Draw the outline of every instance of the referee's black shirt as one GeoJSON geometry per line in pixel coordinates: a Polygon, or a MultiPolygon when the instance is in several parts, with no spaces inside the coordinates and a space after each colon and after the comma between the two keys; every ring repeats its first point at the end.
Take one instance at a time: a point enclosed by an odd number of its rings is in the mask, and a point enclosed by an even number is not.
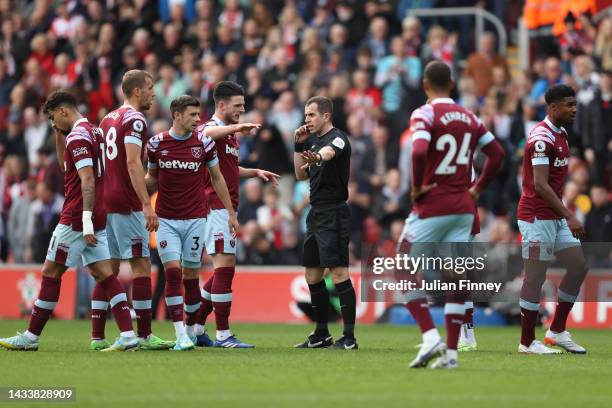
{"type": "Polygon", "coordinates": [[[310,181],[310,202],[313,207],[319,207],[343,203],[347,201],[348,197],[348,187],[350,168],[351,147],[347,135],[343,132],[336,128],[333,128],[325,134],[319,137],[311,135],[306,143],[308,148],[315,152],[319,152],[323,147],[328,146],[334,149],[335,153],[334,158],[319,165],[311,165],[308,170],[310,181]]]}

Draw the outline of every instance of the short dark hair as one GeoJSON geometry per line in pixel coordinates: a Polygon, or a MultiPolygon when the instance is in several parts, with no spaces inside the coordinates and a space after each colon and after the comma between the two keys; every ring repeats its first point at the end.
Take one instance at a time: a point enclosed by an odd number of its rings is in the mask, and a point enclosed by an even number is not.
{"type": "Polygon", "coordinates": [[[215,87],[213,91],[213,99],[215,103],[217,103],[222,100],[227,100],[234,96],[244,96],[244,90],[242,86],[232,81],[220,81],[215,87]]]}
{"type": "Polygon", "coordinates": [[[70,93],[66,91],[62,90],[57,90],[49,94],[44,104],[42,109],[44,114],[47,115],[52,111],[56,109],[61,106],[66,106],[76,110],[77,108],[77,102],[75,97],[70,93]]]}
{"type": "Polygon", "coordinates": [[[175,113],[177,112],[183,114],[187,108],[192,106],[199,108],[201,105],[200,101],[196,97],[189,95],[183,95],[176,98],[171,102],[170,107],[170,111],[173,118],[175,113]]]}
{"type": "Polygon", "coordinates": [[[306,107],[312,104],[316,104],[318,112],[322,114],[329,113],[333,117],[333,105],[332,100],[328,98],[323,96],[315,96],[308,99],[305,105],[306,107]]]}
{"type": "Polygon", "coordinates": [[[570,97],[575,97],[575,92],[573,88],[567,85],[563,84],[554,85],[547,90],[545,94],[545,101],[547,105],[557,102],[561,101],[563,99],[570,97]]]}
{"type": "Polygon", "coordinates": [[[434,89],[439,90],[446,90],[450,88],[452,83],[452,78],[451,71],[448,65],[440,60],[435,60],[430,62],[426,65],[424,73],[424,77],[434,89]]]}
{"type": "Polygon", "coordinates": [[[131,96],[136,88],[144,88],[146,84],[146,79],[148,78],[153,79],[152,75],[146,71],[137,69],[133,69],[126,72],[123,76],[121,84],[122,92],[126,98],[131,96]]]}

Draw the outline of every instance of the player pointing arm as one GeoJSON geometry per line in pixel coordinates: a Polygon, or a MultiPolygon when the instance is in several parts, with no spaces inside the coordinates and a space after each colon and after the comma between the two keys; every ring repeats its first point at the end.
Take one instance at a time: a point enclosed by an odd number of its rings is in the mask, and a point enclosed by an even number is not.
{"type": "MultiPolygon", "coordinates": [[[[216,141],[221,139],[227,136],[239,133],[248,133],[261,127],[261,124],[251,123],[235,123],[237,124],[210,126],[206,126],[205,131],[206,135],[216,141]]],[[[271,181],[276,186],[280,177],[278,174],[261,169],[247,168],[239,167],[239,178],[250,178],[257,177],[265,181],[271,181]]]]}

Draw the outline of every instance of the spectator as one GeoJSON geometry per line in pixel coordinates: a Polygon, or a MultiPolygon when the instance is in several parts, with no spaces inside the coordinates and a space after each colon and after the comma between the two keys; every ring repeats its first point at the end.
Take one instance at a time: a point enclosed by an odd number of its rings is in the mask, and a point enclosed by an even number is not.
{"type": "Polygon", "coordinates": [[[169,64],[165,64],[160,69],[160,79],[155,85],[155,92],[157,100],[161,107],[167,111],[169,110],[171,101],[181,95],[185,94],[187,87],[184,81],[179,77],[177,75],[175,68],[169,64]]]}
{"type": "Polygon", "coordinates": [[[233,38],[238,39],[240,35],[240,28],[242,27],[244,19],[244,12],[240,9],[238,0],[227,0],[225,3],[225,8],[219,16],[218,22],[219,26],[227,27],[231,30],[233,38]]]}
{"type": "Polygon", "coordinates": [[[27,254],[27,247],[28,227],[32,204],[36,198],[36,191],[37,183],[35,179],[29,178],[26,184],[26,189],[25,193],[12,203],[9,214],[7,225],[7,232],[9,245],[12,250],[13,258],[13,262],[18,263],[22,263],[31,261],[31,254],[27,254]]]}
{"type": "Polygon", "coordinates": [[[259,232],[253,237],[252,242],[247,248],[247,255],[244,261],[245,264],[266,265],[277,265],[279,260],[277,251],[272,243],[264,233],[259,232]]]}
{"type": "Polygon", "coordinates": [[[225,55],[224,61],[225,71],[225,76],[226,80],[228,80],[239,83],[240,85],[245,86],[246,82],[243,69],[242,59],[242,55],[238,51],[234,50],[229,50],[225,55]]]}
{"type": "Polygon", "coordinates": [[[397,169],[393,168],[386,173],[383,187],[375,197],[372,210],[372,214],[377,220],[384,230],[387,230],[395,219],[404,219],[407,215],[404,210],[406,207],[406,203],[409,199],[405,191],[401,190],[400,174],[397,169]]]}
{"type": "Polygon", "coordinates": [[[421,61],[416,57],[411,57],[406,55],[406,48],[402,37],[397,36],[392,39],[390,45],[391,55],[382,59],[378,65],[375,81],[375,85],[382,89],[382,108],[387,117],[387,125],[390,131],[391,136],[390,143],[395,146],[398,140],[399,136],[407,125],[407,121],[406,112],[402,112],[402,102],[406,95],[420,86],[420,81],[422,72],[421,61]]]}
{"type": "Polygon", "coordinates": [[[612,71],[603,71],[600,76],[599,81],[599,87],[594,90],[592,99],[588,103],[585,109],[581,128],[582,142],[585,152],[585,157],[591,168],[591,172],[595,183],[604,183],[606,179],[610,182],[610,177],[611,173],[608,166],[612,163],[612,71]]]}
{"type": "Polygon", "coordinates": [[[297,48],[303,27],[304,27],[304,23],[299,15],[295,6],[291,3],[287,3],[284,8],[283,8],[279,17],[279,27],[281,31],[284,44],[287,46],[286,51],[289,55],[289,58],[293,59],[297,53],[297,48]]]}
{"type": "Polygon", "coordinates": [[[377,189],[382,187],[384,183],[384,179],[387,168],[392,167],[389,162],[387,150],[388,138],[388,133],[387,128],[381,125],[377,125],[372,134],[372,141],[373,147],[371,165],[371,171],[367,172],[371,174],[369,181],[372,188],[377,189]]]}
{"type": "Polygon", "coordinates": [[[559,59],[556,57],[550,57],[546,59],[544,67],[544,77],[540,78],[534,85],[531,91],[530,98],[535,102],[538,109],[538,118],[543,119],[545,115],[545,104],[544,95],[547,89],[551,86],[560,83],[561,79],[561,67],[559,59]]]}
{"type": "Polygon", "coordinates": [[[264,190],[263,196],[264,206],[257,209],[257,222],[262,231],[266,234],[268,239],[272,242],[275,249],[280,251],[284,246],[282,230],[287,227],[287,223],[293,221],[294,217],[293,213],[289,207],[279,203],[279,193],[274,187],[269,185],[264,190]]]}
{"type": "Polygon", "coordinates": [[[38,167],[40,164],[38,160],[38,152],[46,140],[50,130],[46,118],[35,110],[33,107],[27,107],[24,111],[24,123],[25,125],[24,136],[27,152],[27,156],[28,162],[31,167],[38,167]]]}
{"type": "Polygon", "coordinates": [[[299,265],[302,261],[302,248],[298,228],[292,225],[283,230],[283,237],[284,247],[280,250],[278,263],[284,265],[299,265]]]}
{"type": "Polygon", "coordinates": [[[359,120],[363,121],[363,132],[366,134],[371,134],[377,122],[382,116],[382,111],[380,110],[381,102],[381,95],[379,90],[375,87],[371,86],[367,71],[358,69],[352,74],[352,87],[346,96],[346,102],[345,111],[356,116],[359,120]]]}
{"type": "Polygon", "coordinates": [[[72,85],[72,81],[70,77],[68,72],[69,62],[69,58],[67,54],[63,53],[58,55],[55,59],[54,67],[55,69],[54,73],[50,77],[49,89],[50,91],[62,88],[64,89],[68,88],[72,85]]]}
{"type": "Polygon", "coordinates": [[[388,25],[386,20],[382,17],[376,17],[370,21],[369,33],[364,42],[364,45],[370,49],[374,64],[377,65],[381,59],[385,57],[388,53],[388,42],[387,38],[388,30],[388,25]]]}
{"type": "Polygon", "coordinates": [[[42,70],[48,76],[52,74],[54,69],[54,57],[52,52],[50,48],[49,39],[45,34],[37,34],[32,40],[30,45],[32,52],[28,60],[28,61],[36,61],[40,66],[42,70]]]}
{"type": "Polygon", "coordinates": [[[261,29],[254,18],[250,18],[245,21],[242,29],[244,62],[249,65],[254,64],[257,60],[260,51],[264,44],[264,40],[261,29]]]}
{"type": "Polygon", "coordinates": [[[601,66],[604,70],[612,70],[612,17],[609,16],[601,21],[595,42],[595,51],[594,53],[600,62],[601,66]]]}
{"type": "Polygon", "coordinates": [[[254,140],[254,149],[256,153],[258,167],[279,174],[287,174],[292,172],[292,166],[289,159],[288,147],[284,140],[282,135],[276,126],[272,123],[267,122],[265,116],[259,111],[255,110],[249,113],[252,122],[262,124],[255,135],[254,140]]]}
{"type": "Polygon", "coordinates": [[[270,124],[275,126],[280,131],[288,150],[292,149],[293,137],[293,132],[303,123],[303,113],[297,106],[295,97],[292,91],[284,91],[279,97],[277,101],[274,103],[273,108],[268,117],[270,124]]]}
{"type": "Polygon", "coordinates": [[[27,227],[27,235],[26,248],[24,258],[26,262],[43,263],[45,259],[48,245],[59,220],[64,200],[62,196],[53,192],[52,186],[42,182],[38,182],[36,189],[36,200],[31,204],[27,227]]]}
{"type": "Polygon", "coordinates": [[[56,38],[65,40],[73,37],[77,26],[80,22],[85,20],[82,15],[71,15],[68,9],[68,5],[62,2],[57,5],[55,12],[57,16],[53,21],[51,25],[51,33],[53,33],[56,38]]]}
{"type": "Polygon", "coordinates": [[[494,99],[496,103],[496,108],[503,113],[510,114],[517,108],[516,101],[513,90],[513,84],[509,77],[507,69],[501,66],[497,66],[492,68],[492,83],[487,96],[494,99]]]}
{"type": "Polygon", "coordinates": [[[495,49],[496,43],[495,35],[491,32],[485,32],[480,38],[480,51],[471,54],[468,58],[467,64],[463,72],[463,76],[473,78],[475,82],[475,88],[476,94],[479,98],[483,98],[488,94],[493,82],[493,68],[500,67],[505,71],[506,77],[509,77],[509,70],[506,58],[498,54],[495,49]]]}
{"type": "Polygon", "coordinates": [[[319,37],[320,38],[324,39],[328,37],[331,27],[334,22],[334,18],[329,8],[325,3],[321,2],[317,2],[314,15],[310,23],[310,26],[317,30],[319,37]]]}
{"type": "Polygon", "coordinates": [[[612,242],[612,204],[610,201],[609,191],[602,185],[595,184],[591,189],[591,198],[593,206],[587,215],[585,223],[586,237],[585,241],[589,242],[585,246],[585,251],[593,267],[605,267],[609,268],[612,264],[610,242],[612,242]]]}
{"type": "Polygon", "coordinates": [[[336,14],[338,23],[342,25],[346,30],[347,41],[346,45],[350,48],[346,51],[350,53],[351,59],[357,46],[361,43],[367,30],[367,23],[363,15],[356,10],[357,6],[348,1],[342,0],[336,3],[336,14]]]}
{"type": "Polygon", "coordinates": [[[421,23],[416,17],[410,16],[404,19],[402,23],[402,37],[404,40],[406,47],[406,55],[413,57],[419,57],[422,53],[421,23]]]}
{"type": "Polygon", "coordinates": [[[421,57],[425,65],[432,60],[440,60],[447,64],[451,69],[453,73],[453,77],[457,78],[455,63],[458,56],[454,44],[454,36],[450,37],[447,32],[443,27],[437,25],[430,28],[427,34],[427,41],[422,50],[421,57]]]}
{"type": "Polygon", "coordinates": [[[177,58],[180,54],[182,37],[180,29],[176,23],[171,23],[164,26],[163,31],[162,44],[158,46],[157,54],[163,56],[165,62],[176,64],[179,62],[177,58]]]}
{"type": "Polygon", "coordinates": [[[357,53],[356,60],[357,64],[356,65],[356,69],[365,70],[368,74],[368,78],[374,78],[376,73],[376,67],[373,62],[372,58],[372,54],[370,49],[366,47],[361,47],[357,53]]]}
{"type": "Polygon", "coordinates": [[[265,76],[265,81],[267,82],[274,93],[274,97],[276,97],[285,91],[291,89],[297,78],[288,56],[284,48],[277,48],[274,53],[273,67],[265,76]]]}
{"type": "Polygon", "coordinates": [[[272,27],[274,23],[272,16],[269,9],[264,1],[253,1],[251,8],[251,18],[253,18],[257,24],[257,26],[261,29],[263,33],[267,33],[272,27]]]}
{"type": "Polygon", "coordinates": [[[246,180],[243,187],[243,194],[240,195],[241,198],[238,210],[238,221],[243,225],[252,220],[257,220],[257,209],[263,206],[262,195],[262,181],[258,178],[251,178],[246,180]]]}
{"type": "Polygon", "coordinates": [[[4,118],[6,114],[7,108],[9,104],[9,96],[11,91],[15,84],[13,78],[9,75],[8,68],[6,61],[2,58],[0,58],[0,112],[1,118],[4,118]]]}
{"type": "Polygon", "coordinates": [[[587,234],[586,241],[595,242],[608,243],[608,253],[610,249],[609,243],[612,242],[612,204],[610,201],[610,193],[605,187],[599,184],[595,184],[591,189],[590,196],[592,203],[591,209],[586,216],[585,224],[585,229],[587,234]]]}

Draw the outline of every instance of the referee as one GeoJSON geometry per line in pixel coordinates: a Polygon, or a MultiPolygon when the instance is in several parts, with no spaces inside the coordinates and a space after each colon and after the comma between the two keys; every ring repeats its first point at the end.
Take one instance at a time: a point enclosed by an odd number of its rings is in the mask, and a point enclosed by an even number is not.
{"type": "Polygon", "coordinates": [[[305,276],[309,287],[316,325],[315,331],[309,335],[306,341],[295,346],[297,348],[319,348],[354,349],[358,348],[354,334],[356,307],[356,295],[348,274],[349,252],[350,211],[347,203],[351,148],[347,135],[332,125],[333,106],[331,100],[325,97],[317,96],[309,99],[305,106],[305,125],[295,130],[295,151],[294,155],[295,173],[298,180],[310,179],[310,202],[312,207],[307,218],[307,230],[303,250],[303,264],[305,268],[305,276]],[[344,323],[343,335],[334,343],[328,329],[329,294],[324,281],[324,268],[329,268],[340,300],[341,312],[344,323]]]}

